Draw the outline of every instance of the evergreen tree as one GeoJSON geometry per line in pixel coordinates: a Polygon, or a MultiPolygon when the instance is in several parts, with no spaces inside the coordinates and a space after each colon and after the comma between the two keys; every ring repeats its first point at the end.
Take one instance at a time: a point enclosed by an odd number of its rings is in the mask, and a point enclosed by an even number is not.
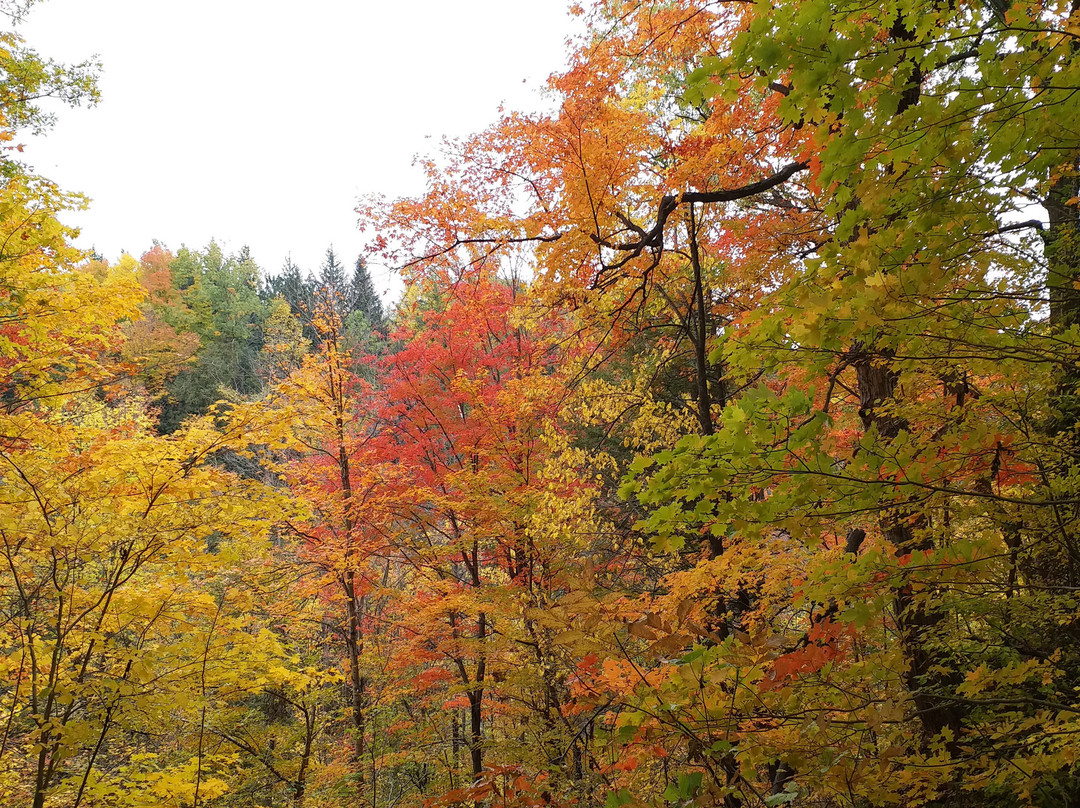
{"type": "Polygon", "coordinates": [[[386,324],[386,318],[381,301],[375,289],[369,272],[362,257],[358,257],[355,264],[350,290],[349,301],[351,311],[361,314],[371,330],[381,333],[385,332],[386,324]]]}
{"type": "Polygon", "coordinates": [[[288,303],[293,315],[303,320],[308,320],[314,305],[315,282],[310,273],[305,277],[301,270],[288,255],[279,275],[267,277],[262,293],[263,300],[269,303],[280,296],[288,303]]]}
{"type": "Polygon", "coordinates": [[[349,313],[348,302],[348,289],[344,267],[338,259],[332,246],[327,249],[325,259],[319,270],[317,299],[332,308],[344,319],[349,313]]]}

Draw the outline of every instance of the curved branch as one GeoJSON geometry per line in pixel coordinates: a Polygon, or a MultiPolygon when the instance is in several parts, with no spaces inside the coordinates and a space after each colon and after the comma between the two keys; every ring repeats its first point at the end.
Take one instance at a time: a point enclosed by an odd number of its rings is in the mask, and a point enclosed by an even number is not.
{"type": "Polygon", "coordinates": [[[603,279],[603,273],[618,270],[647,250],[653,252],[653,261],[646,273],[657,265],[664,250],[664,232],[668,218],[681,204],[709,204],[734,201],[762,194],[784,183],[793,176],[809,167],[809,161],[797,161],[789,164],[767,178],[734,188],[708,192],[684,192],[678,195],[666,195],[662,197],[658,206],[656,223],[648,230],[632,224],[626,216],[616,215],[624,224],[638,235],[635,240],[621,243],[614,243],[596,234],[590,236],[598,246],[626,254],[612,264],[605,264],[601,273],[594,282],[594,288],[603,288],[611,283],[603,279]]]}

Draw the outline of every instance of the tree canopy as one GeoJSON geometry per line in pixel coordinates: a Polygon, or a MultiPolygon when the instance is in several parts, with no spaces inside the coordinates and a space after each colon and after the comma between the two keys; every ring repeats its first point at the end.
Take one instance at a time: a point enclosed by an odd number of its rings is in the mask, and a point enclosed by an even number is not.
{"type": "Polygon", "coordinates": [[[33,808],[172,806],[427,808],[882,806],[1063,808],[1080,803],[1080,296],[1080,3],[1044,0],[857,4],[834,0],[595,2],[564,69],[550,77],[546,112],[510,112],[423,162],[427,186],[415,197],[360,201],[370,248],[353,262],[328,249],[321,267],[264,274],[248,250],[154,246],[111,263],[74,248],[62,212],[83,202],[14,160],[16,137],[50,123],[36,98],[95,101],[94,67],[44,61],[11,35],[1,43],[0,287],[0,798],[33,808]],[[368,268],[396,266],[408,283],[401,301],[385,308],[368,268]]]}

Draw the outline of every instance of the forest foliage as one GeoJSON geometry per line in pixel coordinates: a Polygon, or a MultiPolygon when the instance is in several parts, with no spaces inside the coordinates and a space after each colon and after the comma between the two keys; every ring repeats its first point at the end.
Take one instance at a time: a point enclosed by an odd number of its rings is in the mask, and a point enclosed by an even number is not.
{"type": "Polygon", "coordinates": [[[248,251],[160,246],[108,262],[77,249],[64,213],[84,203],[21,163],[19,135],[52,124],[41,99],[94,103],[96,66],[53,64],[10,33],[0,40],[0,802],[34,808],[578,806],[1035,806],[1080,805],[1080,4],[1074,0],[667,2],[597,0],[563,70],[550,78],[548,112],[511,113],[424,161],[426,191],[412,198],[365,198],[357,210],[371,250],[349,263],[331,249],[315,273],[292,264],[268,276],[248,251]],[[368,266],[398,267],[408,289],[393,311],[384,310],[368,266]]]}

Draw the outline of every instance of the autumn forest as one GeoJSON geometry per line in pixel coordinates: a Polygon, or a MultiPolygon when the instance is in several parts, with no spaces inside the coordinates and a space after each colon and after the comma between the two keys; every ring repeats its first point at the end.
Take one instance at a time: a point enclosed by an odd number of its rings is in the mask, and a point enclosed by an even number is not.
{"type": "Polygon", "coordinates": [[[446,142],[423,161],[424,193],[359,199],[355,216],[370,245],[361,256],[327,252],[320,267],[259,267],[250,252],[147,244],[136,253],[104,257],[78,247],[65,215],[86,201],[31,169],[19,138],[51,127],[50,103],[91,104],[99,93],[94,65],[51,62],[10,30],[0,40],[0,805],[33,808],[646,808],[1080,806],[1080,0],[599,0],[572,10],[584,23],[540,113],[503,112],[478,134],[446,142]],[[406,291],[386,305],[372,283],[371,266],[396,269],[406,291]]]}

